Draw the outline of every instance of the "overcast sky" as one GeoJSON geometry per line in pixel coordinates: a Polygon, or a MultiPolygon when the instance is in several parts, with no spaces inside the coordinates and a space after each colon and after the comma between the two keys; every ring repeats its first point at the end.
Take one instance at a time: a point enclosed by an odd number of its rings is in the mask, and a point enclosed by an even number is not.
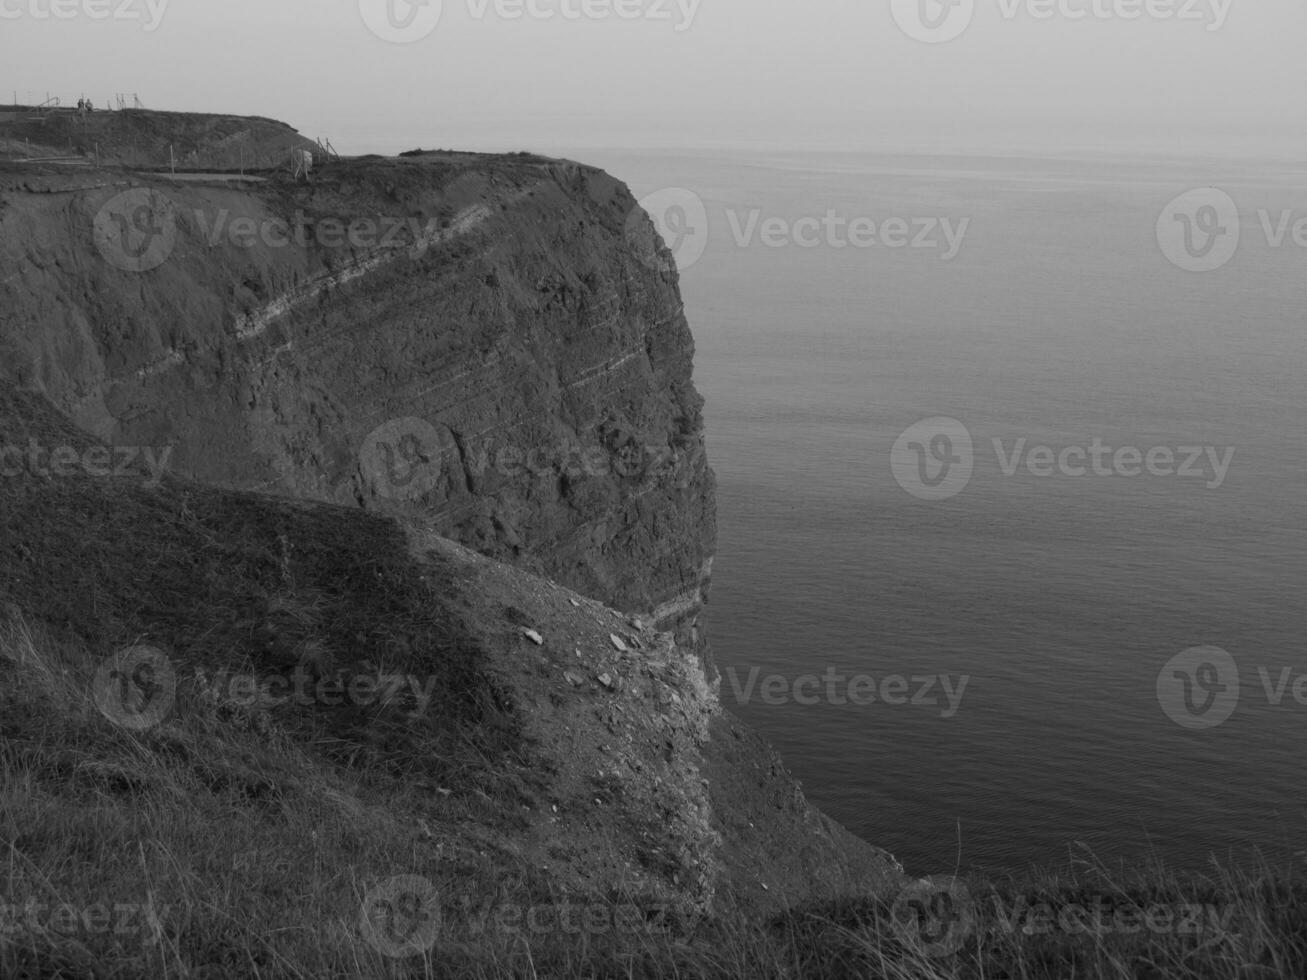
{"type": "Polygon", "coordinates": [[[342,152],[393,151],[411,146],[551,150],[590,147],[692,148],[718,146],[850,149],[1076,150],[1094,148],[1295,154],[1307,147],[1304,63],[1307,52],[1307,3],[1302,0],[442,0],[410,6],[407,0],[0,0],[0,84],[5,102],[48,90],[73,101],[83,92],[100,104],[117,92],[137,93],[147,107],[261,114],[287,121],[309,136],[329,136],[342,152]]]}

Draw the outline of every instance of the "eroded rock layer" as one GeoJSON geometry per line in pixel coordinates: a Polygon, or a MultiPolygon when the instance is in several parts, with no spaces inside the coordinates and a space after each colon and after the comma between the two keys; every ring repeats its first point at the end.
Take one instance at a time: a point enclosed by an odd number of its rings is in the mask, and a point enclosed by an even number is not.
{"type": "Polygon", "coordinates": [[[431,519],[441,533],[488,555],[540,573],[623,610],[644,614],[706,654],[695,630],[714,546],[713,479],[703,451],[701,400],[691,380],[693,346],[670,257],[624,185],[596,169],[540,158],[434,154],[395,161],[370,159],[331,165],[311,184],[111,176],[105,173],[1,179],[0,242],[6,276],[0,286],[0,373],[16,383],[36,386],[83,428],[114,444],[172,448],[170,471],[214,484],[282,493],[431,519]]]}

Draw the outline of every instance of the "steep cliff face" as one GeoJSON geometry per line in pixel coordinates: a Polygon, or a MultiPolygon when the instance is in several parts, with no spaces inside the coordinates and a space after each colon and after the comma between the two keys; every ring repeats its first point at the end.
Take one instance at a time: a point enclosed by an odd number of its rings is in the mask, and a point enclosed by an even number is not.
{"type": "MultiPolygon", "coordinates": [[[[311,184],[198,175],[186,181],[109,171],[0,166],[0,389],[36,393],[87,435],[118,447],[143,447],[181,483],[311,502],[347,539],[356,520],[397,519],[415,556],[457,580],[441,602],[467,610],[461,633],[514,706],[513,716],[551,788],[527,804],[541,819],[504,847],[568,857],[571,888],[628,879],[636,867],[675,901],[701,909],[735,903],[772,907],[819,895],[892,886],[900,874],[892,858],[854,838],[811,807],[773,751],[719,707],[708,645],[698,630],[715,540],[713,478],[704,450],[702,402],[691,381],[693,348],[671,256],[624,185],[594,168],[534,157],[435,153],[394,160],[365,158],[332,165],[311,184]],[[616,847],[612,861],[565,842],[582,825],[616,847]],[[588,824],[583,808],[620,799],[613,818],[588,824]],[[538,658],[522,636],[527,626],[543,636],[538,658]]],[[[62,626],[86,617],[69,596],[106,588],[90,579],[69,594],[37,576],[0,585],[23,612],[62,626]]],[[[194,632],[119,595],[121,636],[194,632]]],[[[210,526],[131,559],[169,567],[178,553],[222,536],[210,526]]],[[[23,446],[55,425],[31,426],[21,403],[0,444],[23,446]]],[[[16,541],[42,520],[12,508],[6,533],[16,541]]],[[[72,537],[63,535],[65,577],[82,575],[72,537]]],[[[171,498],[177,521],[191,521],[188,490],[171,498]]],[[[288,531],[256,546],[288,554],[288,531]]],[[[21,568],[39,536],[12,551],[21,568]]],[[[48,502],[35,491],[24,498],[29,511],[48,502]]],[[[85,622],[84,639],[105,631],[85,622]]]]}
{"type": "Polygon", "coordinates": [[[188,182],[105,174],[1,176],[0,375],[37,387],[82,427],[112,444],[173,448],[170,471],[210,483],[347,504],[430,520],[439,533],[655,622],[706,654],[695,628],[714,544],[713,479],[703,449],[702,402],[691,381],[693,346],[669,255],[623,185],[595,169],[537,158],[435,154],[395,161],[370,159],[332,165],[311,184],[188,182]]]}

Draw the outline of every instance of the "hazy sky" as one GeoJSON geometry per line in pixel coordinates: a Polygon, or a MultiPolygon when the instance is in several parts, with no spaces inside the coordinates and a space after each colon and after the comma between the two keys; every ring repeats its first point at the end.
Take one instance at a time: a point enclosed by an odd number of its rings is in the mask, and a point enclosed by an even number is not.
{"type": "Polygon", "coordinates": [[[1303,65],[1307,54],[1307,4],[1302,0],[432,0],[411,7],[407,0],[0,0],[0,99],[49,91],[73,101],[83,92],[100,104],[117,92],[136,92],[148,107],[262,114],[285,120],[310,136],[329,136],[342,152],[391,151],[418,145],[494,149],[751,145],[891,150],[921,148],[1062,150],[1094,147],[1294,153],[1307,147],[1303,65]]]}

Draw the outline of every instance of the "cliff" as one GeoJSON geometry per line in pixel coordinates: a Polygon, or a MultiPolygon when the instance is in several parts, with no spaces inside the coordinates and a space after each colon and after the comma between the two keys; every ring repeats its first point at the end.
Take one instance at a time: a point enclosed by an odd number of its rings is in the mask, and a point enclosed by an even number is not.
{"type": "Polygon", "coordinates": [[[71,178],[0,174],[0,265],[13,271],[0,285],[0,373],[21,385],[36,385],[79,426],[114,444],[174,447],[169,470],[201,481],[424,517],[448,537],[676,630],[691,645],[714,542],[713,481],[703,450],[702,403],[691,382],[693,346],[669,257],[658,252],[652,225],[638,214],[626,189],[599,170],[539,159],[447,155],[333,165],[312,184],[187,182],[104,174],[71,178]]]}
{"type": "MultiPolygon", "coordinates": [[[[64,478],[10,451],[0,526],[0,602],[99,659],[144,637],[189,669],[284,671],[309,659],[317,672],[360,672],[381,662],[433,677],[445,721],[397,722],[392,713],[307,711],[242,724],[281,733],[345,783],[368,761],[409,759],[426,789],[405,804],[492,877],[547,873],[569,895],[636,891],[682,911],[777,907],[848,891],[882,891],[900,880],[896,864],[813,809],[773,751],[720,707],[708,646],[698,627],[714,545],[713,476],[705,455],[702,401],[692,382],[693,345],[671,257],[624,185],[592,167],[535,157],[438,153],[334,162],[309,185],[270,172],[252,180],[214,174],[176,180],[121,170],[0,164],[0,447],[72,446],[83,464],[64,478]],[[84,466],[92,445],[145,448],[158,480],[128,481],[84,466]]],[[[37,730],[14,723],[2,735],[47,751],[37,730]]],[[[179,720],[200,701],[184,683],[178,696],[179,720]]]]}

